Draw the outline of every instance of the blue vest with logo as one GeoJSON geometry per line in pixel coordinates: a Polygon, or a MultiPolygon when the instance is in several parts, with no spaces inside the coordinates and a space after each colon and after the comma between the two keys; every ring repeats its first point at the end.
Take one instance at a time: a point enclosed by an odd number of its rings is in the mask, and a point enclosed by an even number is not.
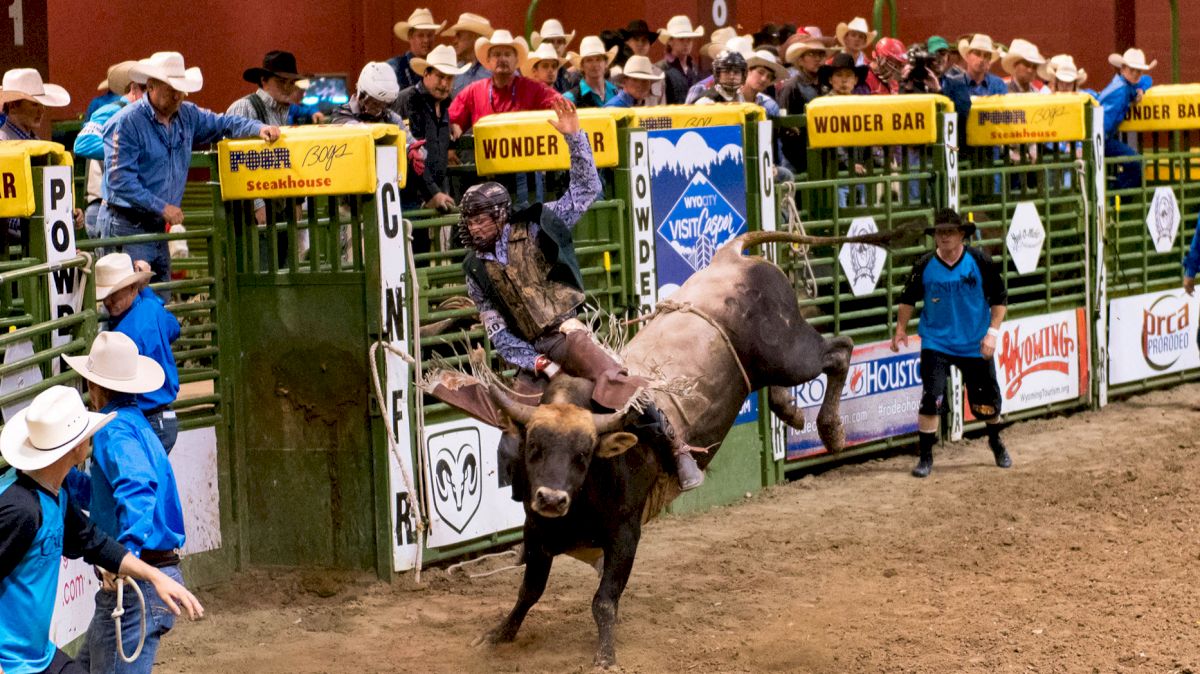
{"type": "MultiPolygon", "coordinates": [[[[42,516],[41,525],[31,546],[25,557],[9,576],[0,581],[0,664],[6,674],[24,674],[44,671],[48,667],[56,651],[55,645],[48,639],[55,601],[63,548],[64,516],[67,506],[67,491],[60,490],[57,500],[38,490],[42,516]]],[[[13,486],[17,476],[17,470],[8,470],[0,479],[0,495],[13,486]]]]}

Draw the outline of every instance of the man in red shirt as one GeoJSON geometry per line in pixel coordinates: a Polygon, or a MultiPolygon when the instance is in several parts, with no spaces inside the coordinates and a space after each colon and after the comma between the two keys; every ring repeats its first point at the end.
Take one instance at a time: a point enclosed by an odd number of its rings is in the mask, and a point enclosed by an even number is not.
{"type": "Polygon", "coordinates": [[[456,138],[469,129],[481,118],[494,113],[516,111],[549,109],[560,96],[557,92],[536,80],[518,75],[517,66],[526,60],[528,48],[523,38],[514,38],[508,30],[496,30],[490,38],[480,38],[476,44],[476,55],[492,72],[491,78],[474,82],[462,90],[451,103],[449,110],[452,138],[456,138]]]}

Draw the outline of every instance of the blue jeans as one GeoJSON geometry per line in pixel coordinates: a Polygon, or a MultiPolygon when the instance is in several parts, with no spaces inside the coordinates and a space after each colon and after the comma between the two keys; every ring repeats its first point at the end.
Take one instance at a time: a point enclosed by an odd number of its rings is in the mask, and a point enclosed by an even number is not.
{"type": "Polygon", "coordinates": [[[169,455],[176,443],[178,434],[179,424],[176,412],[171,409],[151,415],[147,415],[146,418],[160,441],[166,453],[169,455]]]}
{"type": "MultiPolygon", "coordinates": [[[[1142,182],[1141,164],[1137,162],[1126,162],[1114,166],[1115,172],[1115,189],[1122,189],[1140,186],[1142,182]]],[[[1105,138],[1105,157],[1119,157],[1136,156],[1138,152],[1117,138],[1105,138]]]]}
{"type": "MultiPolygon", "coordinates": [[[[134,261],[143,260],[149,263],[154,274],[151,281],[155,283],[170,281],[171,262],[167,240],[117,246],[115,252],[126,252],[134,261]]],[[[148,230],[143,223],[136,222],[106,204],[101,209],[97,221],[98,228],[105,238],[112,238],[164,232],[161,219],[157,230],[148,230]]],[[[171,293],[159,293],[168,301],[171,293]]]]}
{"type": "MultiPolygon", "coordinates": [[[[145,642],[142,652],[133,664],[125,663],[117,653],[117,647],[115,627],[111,614],[116,605],[116,594],[102,589],[96,592],[96,611],[88,629],[85,642],[76,660],[93,674],[149,674],[152,670],[160,640],[174,626],[176,617],[161,599],[150,583],[138,580],[138,584],[144,595],[147,609],[145,642]]],[[[122,618],[122,639],[126,655],[132,655],[136,648],[140,635],[140,623],[141,607],[132,588],[126,586],[123,599],[125,613],[122,618]]],[[[177,565],[160,568],[167,576],[181,583],[183,579],[177,565]]]]}

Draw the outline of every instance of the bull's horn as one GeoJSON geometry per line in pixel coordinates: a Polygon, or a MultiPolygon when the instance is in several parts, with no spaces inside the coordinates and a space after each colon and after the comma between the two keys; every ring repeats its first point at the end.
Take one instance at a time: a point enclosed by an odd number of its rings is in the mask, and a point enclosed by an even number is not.
{"type": "Polygon", "coordinates": [[[514,421],[523,426],[527,425],[532,417],[535,407],[517,401],[513,399],[498,385],[494,385],[489,388],[489,394],[493,401],[514,421]]]}
{"type": "Polygon", "coordinates": [[[625,426],[627,414],[620,412],[605,414],[592,414],[592,418],[595,425],[597,436],[622,430],[625,426]]]}

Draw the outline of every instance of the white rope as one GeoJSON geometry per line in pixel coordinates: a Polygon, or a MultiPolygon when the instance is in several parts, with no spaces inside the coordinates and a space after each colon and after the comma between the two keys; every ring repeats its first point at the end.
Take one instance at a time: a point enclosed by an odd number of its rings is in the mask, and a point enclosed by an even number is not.
{"type": "MultiPolygon", "coordinates": [[[[783,224],[789,232],[808,236],[795,203],[796,186],[794,182],[788,181],[776,184],[782,192],[785,215],[783,224]]],[[[811,299],[815,299],[818,295],[818,285],[810,258],[810,246],[793,243],[791,248],[795,254],[801,258],[803,266],[802,277],[806,292],[811,299]]]]}
{"type": "Polygon", "coordinates": [[[464,570],[468,578],[472,579],[483,578],[498,574],[506,571],[523,568],[523,563],[514,564],[501,567],[487,572],[476,574],[467,573],[465,570],[468,566],[473,566],[490,559],[508,556],[514,556],[520,558],[519,553],[515,550],[507,550],[502,552],[486,554],[472,560],[467,560],[448,566],[446,570],[448,576],[457,570],[464,570]]]}
{"type": "Polygon", "coordinates": [[[146,604],[144,596],[140,588],[134,579],[126,576],[116,576],[116,605],[111,615],[115,625],[117,654],[126,664],[132,664],[138,659],[144,647],[146,635],[146,604]],[[140,634],[137,647],[132,656],[127,656],[124,650],[122,634],[122,618],[125,613],[123,605],[123,590],[126,582],[132,587],[137,595],[140,606],[140,634]]]}

